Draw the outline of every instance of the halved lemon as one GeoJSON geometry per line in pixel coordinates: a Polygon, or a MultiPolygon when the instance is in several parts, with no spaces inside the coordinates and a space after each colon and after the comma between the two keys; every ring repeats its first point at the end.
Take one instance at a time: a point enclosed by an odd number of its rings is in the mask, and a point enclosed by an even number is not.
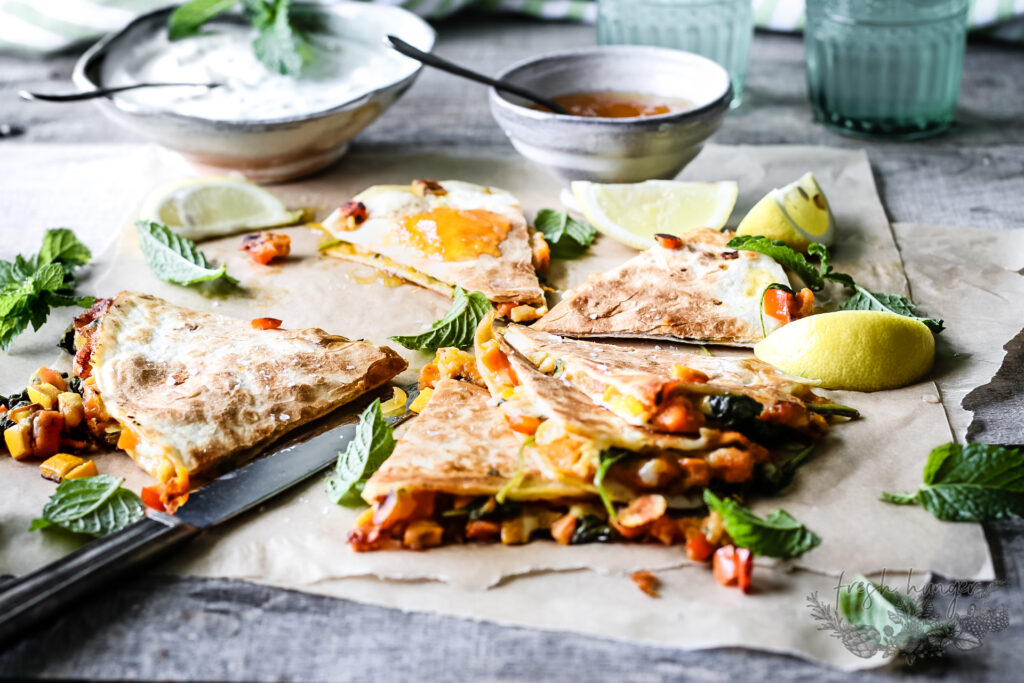
{"type": "Polygon", "coordinates": [[[659,233],[678,235],[703,227],[722,229],[731,214],[737,198],[737,183],[730,181],[709,183],[687,182],[667,180],[650,180],[632,184],[603,184],[577,180],[572,183],[573,194],[587,220],[600,232],[637,249],[648,249],[654,245],[654,235],[659,233]]]}
{"type": "Polygon", "coordinates": [[[934,337],[928,327],[914,319],[888,312],[859,310],[849,310],[812,315],[784,325],[754,346],[754,353],[760,359],[788,373],[819,381],[824,388],[860,391],[873,391],[904,386],[920,378],[930,370],[934,361],[934,337]]]}
{"type": "Polygon", "coordinates": [[[161,186],[149,194],[143,203],[140,218],[161,222],[179,234],[196,241],[246,231],[294,224],[302,218],[303,210],[289,211],[277,197],[257,185],[240,180],[223,177],[206,177],[178,181],[161,186]]]}
{"type": "Polygon", "coordinates": [[[748,212],[737,228],[737,235],[760,235],[776,240],[782,240],[790,246],[804,252],[813,241],[829,246],[834,241],[835,221],[826,197],[812,173],[808,172],[796,181],[782,188],[773,189],[748,212]]]}

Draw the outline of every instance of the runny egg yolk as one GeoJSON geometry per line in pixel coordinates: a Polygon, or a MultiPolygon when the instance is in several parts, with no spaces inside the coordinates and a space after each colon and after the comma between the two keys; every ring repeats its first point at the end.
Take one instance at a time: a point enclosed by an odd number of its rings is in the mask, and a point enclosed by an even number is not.
{"type": "Polygon", "coordinates": [[[429,257],[447,261],[457,261],[472,260],[483,254],[500,257],[498,246],[506,237],[511,227],[509,220],[499,214],[481,209],[456,209],[448,207],[438,207],[426,212],[406,217],[399,237],[404,243],[429,257]]]}

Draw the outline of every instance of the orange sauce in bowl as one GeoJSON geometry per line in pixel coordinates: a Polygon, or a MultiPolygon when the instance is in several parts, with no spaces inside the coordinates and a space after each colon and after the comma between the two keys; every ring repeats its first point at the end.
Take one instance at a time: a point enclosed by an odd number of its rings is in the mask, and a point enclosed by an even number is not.
{"type": "MultiPolygon", "coordinates": [[[[694,107],[693,103],[680,98],[671,98],[633,92],[602,91],[563,94],[550,99],[562,106],[574,116],[609,118],[626,118],[655,116],[685,111],[694,107]]],[[[535,104],[533,108],[549,111],[543,107],[535,104]]]]}

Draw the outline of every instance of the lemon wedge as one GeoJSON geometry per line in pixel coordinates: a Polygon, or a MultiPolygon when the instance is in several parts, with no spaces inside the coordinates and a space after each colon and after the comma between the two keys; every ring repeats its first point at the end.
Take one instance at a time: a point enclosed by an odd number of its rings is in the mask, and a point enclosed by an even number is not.
{"type": "Polygon", "coordinates": [[[834,218],[826,197],[812,173],[808,172],[796,181],[782,188],[774,189],[759,201],[747,214],[737,228],[737,235],[758,235],[781,241],[798,250],[805,252],[810,243],[817,242],[828,246],[833,243],[835,232],[834,218]]]}
{"type": "Polygon", "coordinates": [[[927,326],[916,320],[889,312],[856,310],[832,312],[809,316],[785,325],[754,346],[754,353],[760,359],[785,372],[818,381],[824,388],[863,391],[873,391],[904,386],[920,378],[930,370],[934,361],[934,338],[927,326]]]}
{"type": "Polygon", "coordinates": [[[703,227],[721,229],[729,218],[735,204],[738,190],[735,182],[700,183],[665,180],[650,180],[632,184],[602,184],[585,181],[572,182],[573,194],[587,220],[599,231],[614,239],[637,249],[648,249],[654,245],[654,235],[660,233],[678,235],[703,227]]]}
{"type": "Polygon", "coordinates": [[[178,181],[161,186],[149,194],[143,203],[140,218],[163,223],[179,234],[195,241],[251,230],[294,224],[302,218],[302,210],[289,211],[277,197],[255,184],[226,177],[206,177],[178,181]]]}

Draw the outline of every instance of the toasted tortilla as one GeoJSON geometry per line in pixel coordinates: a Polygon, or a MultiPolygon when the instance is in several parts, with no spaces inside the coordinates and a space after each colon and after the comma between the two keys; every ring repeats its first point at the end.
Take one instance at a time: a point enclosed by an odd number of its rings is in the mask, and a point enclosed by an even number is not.
{"type": "MultiPolygon", "coordinates": [[[[367,211],[366,219],[354,226],[348,224],[339,208],[323,222],[324,228],[335,238],[345,243],[323,250],[329,255],[367,265],[449,296],[455,284],[468,291],[482,291],[492,302],[525,304],[539,307],[546,303],[534,269],[529,230],[519,201],[506,191],[448,179],[437,184],[441,189],[434,192],[418,193],[413,186],[374,186],[357,195],[352,201],[364,203],[367,211]],[[453,255],[440,246],[442,242],[411,238],[406,223],[408,219],[427,214],[436,209],[448,209],[486,212],[507,222],[508,230],[490,253],[473,254],[474,248],[453,255]]],[[[438,237],[435,227],[423,232],[429,237],[438,237]]],[[[471,245],[476,242],[475,236],[469,235],[465,242],[471,245]]]]}
{"type": "Polygon", "coordinates": [[[524,461],[524,474],[521,483],[509,491],[508,498],[514,500],[534,500],[591,497],[593,489],[585,484],[567,479],[555,479],[546,475],[532,448],[524,448],[525,436],[512,430],[503,415],[491,405],[488,390],[459,380],[444,379],[439,381],[429,402],[420,415],[411,422],[389,458],[370,478],[362,493],[367,502],[378,502],[391,491],[397,489],[433,491],[458,495],[494,495],[513,480],[519,468],[519,454],[522,449],[524,461]]]}
{"type": "Polygon", "coordinates": [[[671,383],[692,397],[721,394],[742,394],[757,400],[769,412],[780,403],[792,404],[790,412],[794,417],[805,414],[804,402],[826,401],[812,393],[811,383],[784,375],[768,364],[755,358],[722,357],[673,349],[653,349],[569,339],[524,326],[512,324],[505,329],[503,340],[534,365],[552,370],[559,367],[559,376],[594,402],[612,411],[632,425],[649,426],[652,413],[666,384],[671,383]],[[707,381],[680,381],[676,377],[682,367],[706,375],[707,381]]]}
{"type": "Polygon", "coordinates": [[[383,384],[406,368],[406,362],[391,349],[330,334],[318,329],[288,330],[256,330],[250,322],[180,307],[146,294],[122,292],[112,299],[99,302],[83,321],[75,370],[83,377],[92,376],[106,413],[134,436],[138,444],[125,449],[142,469],[159,478],[167,460],[195,475],[216,470],[257,451],[292,430],[326,414],[371,389],[383,384]]]}
{"type": "Polygon", "coordinates": [[[574,337],[609,337],[657,339],[751,347],[782,324],[770,316],[761,316],[763,291],[772,283],[789,284],[787,276],[774,260],[755,252],[729,250],[726,245],[732,234],[702,228],[682,236],[682,246],[677,249],[653,247],[621,265],[567,292],[563,299],[532,326],[537,330],[574,337]]]}

